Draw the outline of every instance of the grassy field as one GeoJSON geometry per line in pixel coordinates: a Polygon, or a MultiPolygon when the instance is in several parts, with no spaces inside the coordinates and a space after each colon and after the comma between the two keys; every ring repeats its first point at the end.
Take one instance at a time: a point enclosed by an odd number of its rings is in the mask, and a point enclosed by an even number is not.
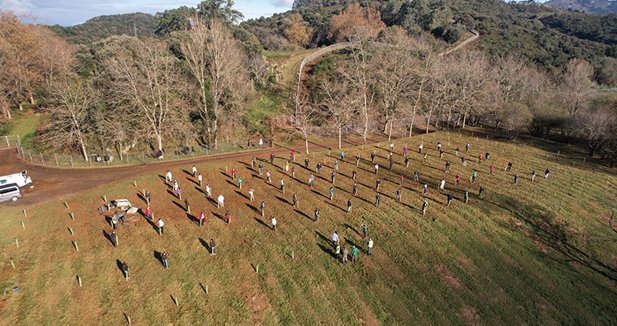
{"type": "Polygon", "coordinates": [[[25,111],[16,111],[13,116],[13,120],[8,124],[3,127],[0,131],[0,135],[20,136],[22,146],[28,149],[34,148],[34,139],[36,130],[46,117],[42,114],[33,113],[30,109],[25,111]]]}
{"type": "Polygon", "coordinates": [[[273,173],[273,185],[268,185],[244,162],[231,161],[213,165],[197,165],[216,195],[223,193],[233,217],[229,226],[220,217],[224,212],[207,199],[185,171],[191,166],[171,170],[191,203],[193,216],[206,211],[209,221],[200,229],[157,174],[136,176],[137,188],[130,179],[69,197],[28,207],[1,207],[0,212],[0,284],[5,295],[0,304],[0,324],[46,325],[51,324],[125,324],[129,316],[133,325],[219,325],[361,325],[464,324],[617,325],[617,232],[609,224],[609,212],[613,209],[617,179],[613,171],[572,159],[567,151],[556,152],[554,144],[535,141],[535,147],[514,143],[503,143],[471,135],[439,133],[396,141],[397,154],[405,143],[412,148],[410,167],[406,170],[398,153],[394,172],[387,171],[386,150],[374,147],[347,149],[347,158],[359,153],[365,159],[358,168],[360,189],[351,214],[344,211],[351,192],[353,164],[343,162],[337,176],[334,202],[326,199],[334,158],[326,155],[311,156],[311,169],[319,159],[327,162],[321,177],[317,177],[315,193],[305,185],[309,172],[301,166],[305,157],[299,156],[296,181],[282,171],[283,157],[264,166],[273,173]],[[127,198],[140,207],[145,206],[139,195],[143,188],[152,191],[154,216],[167,222],[163,237],[142,217],[133,217],[118,229],[120,246],[115,249],[105,235],[111,227],[95,210],[102,205],[101,194],[111,198],[127,198]],[[357,245],[363,249],[358,262],[345,265],[334,259],[327,239],[336,229],[346,247],[357,245]],[[373,206],[375,177],[367,158],[374,149],[378,155],[377,162],[384,166],[378,177],[384,180],[381,206],[373,206]],[[360,235],[360,225],[367,222],[370,236],[376,241],[373,256],[365,255],[366,244],[360,235]],[[468,166],[463,168],[453,153],[457,146],[463,148],[466,142],[472,144],[468,166]],[[430,185],[428,215],[421,215],[421,186],[425,182],[430,185]],[[227,172],[234,166],[246,181],[241,191],[234,186],[227,172]],[[402,204],[393,200],[401,172],[406,175],[402,204]],[[125,282],[117,262],[126,260],[131,270],[130,280],[125,282]],[[533,185],[529,179],[532,169],[541,175],[545,168],[552,170],[548,181],[539,176],[533,185]],[[164,269],[156,254],[167,250],[170,256],[170,269],[164,269]],[[204,244],[212,238],[217,242],[217,255],[210,257],[204,244]],[[440,161],[433,144],[441,140],[448,155],[440,161]],[[422,140],[428,149],[428,163],[415,151],[422,140]],[[475,163],[475,157],[486,150],[491,153],[491,162],[475,163]],[[300,210],[294,210],[289,204],[294,191],[300,196],[300,210]],[[267,215],[263,220],[254,208],[264,199],[267,215]],[[257,202],[249,203],[245,195],[250,187],[255,189],[257,202]],[[321,219],[317,225],[311,220],[314,207],[321,208],[321,219]],[[479,183],[469,183],[470,171],[475,168],[479,171],[479,183]],[[451,191],[456,199],[450,208],[445,206],[445,194],[451,191]],[[469,205],[461,202],[463,188],[472,193],[469,205]],[[279,222],[277,232],[268,228],[272,214],[279,222]],[[436,191],[437,182],[445,177],[447,191],[436,191]],[[421,172],[421,183],[410,181],[414,169],[421,172]],[[287,191],[283,195],[277,187],[283,175],[287,191]],[[487,188],[483,200],[476,196],[480,184],[487,188]],[[444,173],[445,158],[452,161],[451,173],[444,173]],[[464,179],[460,188],[453,184],[457,172],[464,179]],[[506,173],[503,169],[508,161],[514,162],[513,172],[506,173]],[[520,183],[513,185],[513,173],[520,173],[520,183]],[[490,163],[495,164],[495,175],[488,175],[490,163]],[[77,275],[81,276],[84,287],[78,287],[77,275]],[[78,242],[78,252],[71,241],[78,242]]]}

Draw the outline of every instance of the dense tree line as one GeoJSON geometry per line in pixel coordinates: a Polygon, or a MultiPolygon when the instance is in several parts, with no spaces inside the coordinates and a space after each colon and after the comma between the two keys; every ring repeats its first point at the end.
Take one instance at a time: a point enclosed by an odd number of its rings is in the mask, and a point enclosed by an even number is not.
{"type": "Polygon", "coordinates": [[[50,26],[50,28],[60,36],[73,44],[90,44],[115,35],[129,35],[141,37],[153,37],[157,24],[153,15],[142,13],[135,13],[131,14],[109,15],[95,17],[81,24],[67,27],[58,25],[50,26]]]}

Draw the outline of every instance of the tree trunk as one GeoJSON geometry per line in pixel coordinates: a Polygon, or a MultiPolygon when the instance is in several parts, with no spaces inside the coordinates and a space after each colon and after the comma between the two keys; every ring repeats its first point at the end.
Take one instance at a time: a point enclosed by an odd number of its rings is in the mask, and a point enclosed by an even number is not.
{"type": "Polygon", "coordinates": [[[162,141],[162,136],[159,134],[157,134],[156,137],[158,149],[161,151],[163,150],[162,141]]]}
{"type": "Polygon", "coordinates": [[[22,111],[23,111],[23,103],[20,102],[19,105],[19,110],[22,111]]]}
{"type": "Polygon", "coordinates": [[[342,149],[342,127],[339,127],[338,130],[338,148],[339,150],[342,149]]]}
{"type": "Polygon", "coordinates": [[[216,151],[218,148],[218,119],[214,119],[213,124],[213,131],[214,145],[213,147],[216,151]]]}
{"type": "Polygon", "coordinates": [[[391,141],[392,137],[393,122],[392,120],[390,121],[389,130],[388,141],[391,141]]]}
{"type": "Polygon", "coordinates": [[[305,148],[306,154],[309,154],[309,145],[308,138],[305,137],[305,148]]]}
{"type": "Polygon", "coordinates": [[[463,114],[462,127],[462,129],[465,129],[466,125],[467,117],[467,109],[466,109],[463,114]]]}
{"type": "Polygon", "coordinates": [[[80,135],[79,139],[80,145],[84,159],[87,163],[89,160],[88,154],[86,149],[85,144],[82,137],[80,135]]]}

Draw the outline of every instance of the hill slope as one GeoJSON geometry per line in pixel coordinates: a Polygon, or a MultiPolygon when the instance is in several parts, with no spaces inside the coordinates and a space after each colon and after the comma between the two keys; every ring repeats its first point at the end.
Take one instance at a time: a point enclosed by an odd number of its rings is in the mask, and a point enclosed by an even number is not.
{"type": "MultiPolygon", "coordinates": [[[[617,176],[594,165],[573,164],[571,152],[554,144],[536,141],[544,150],[521,144],[496,142],[472,135],[439,133],[397,141],[397,153],[406,142],[414,149],[422,140],[428,148],[428,163],[416,152],[410,153],[411,167],[405,170],[400,154],[395,154],[395,173],[381,169],[383,200],[378,208],[373,203],[375,178],[369,161],[362,161],[359,168],[359,194],[353,200],[353,213],[345,213],[345,203],[350,196],[352,163],[342,163],[336,180],[335,199],[331,204],[325,195],[331,184],[319,175],[314,193],[304,184],[310,172],[295,164],[298,180],[293,180],[282,171],[283,159],[275,160],[276,168],[264,162],[265,169],[273,172],[274,185],[283,176],[288,191],[284,194],[243,163],[234,161],[197,165],[216,196],[222,193],[233,216],[231,224],[222,222],[223,208],[219,209],[198,189],[191,177],[180,169],[171,170],[190,201],[192,213],[188,215],[157,174],[136,176],[137,189],[129,180],[93,189],[82,194],[29,207],[12,207],[0,209],[1,288],[21,287],[1,301],[0,318],[18,324],[46,324],[61,321],[67,324],[123,324],[128,315],[134,324],[262,324],[267,325],[490,324],[617,324],[617,250],[616,231],[608,225],[607,212],[612,208],[617,176]],[[141,187],[152,191],[152,210],[167,223],[162,237],[142,217],[129,217],[128,223],[118,227],[119,247],[114,248],[106,238],[111,226],[94,210],[102,204],[100,196],[127,198],[142,208],[141,187]],[[363,252],[357,262],[344,265],[334,258],[327,238],[337,229],[345,247],[360,246],[363,252]],[[471,143],[468,159],[488,150],[496,167],[495,175],[488,175],[488,163],[477,164],[471,158],[467,167],[459,165],[452,149],[471,143]],[[430,184],[428,215],[421,215],[420,183],[410,181],[413,170],[421,171],[421,182],[430,184]],[[369,224],[369,236],[375,240],[375,254],[367,257],[360,231],[361,223],[369,224]],[[444,163],[432,148],[440,140],[454,164],[450,173],[443,172],[444,163]],[[450,208],[444,205],[445,196],[433,187],[443,177],[456,199],[450,208]],[[393,200],[400,172],[407,176],[401,204],[393,200]],[[245,180],[242,190],[235,188],[227,172],[234,166],[245,180]],[[547,166],[552,172],[548,180],[539,176],[533,185],[528,178],[532,169],[541,173],[547,166]],[[117,263],[126,261],[130,268],[130,282],[123,279],[117,263]],[[166,250],[170,256],[170,268],[165,271],[157,257],[166,250]],[[470,184],[467,178],[472,168],[480,170],[479,183],[470,184]],[[201,229],[193,218],[203,210],[209,219],[201,229]],[[300,209],[291,208],[290,197],[296,191],[300,196],[300,209]],[[209,256],[206,245],[215,238],[217,255],[209,256]],[[261,218],[256,208],[262,199],[266,204],[266,218],[261,218]],[[469,204],[462,203],[462,188],[473,192],[469,204]],[[321,219],[316,225],[312,220],[314,207],[321,208],[321,219]],[[256,202],[248,202],[247,189],[255,188],[256,202]],[[273,215],[279,220],[277,232],[268,226],[273,215]],[[482,200],[476,196],[480,182],[487,190],[482,200]],[[511,159],[515,170],[505,173],[501,168],[511,159]],[[460,188],[453,185],[456,172],[464,177],[460,188]],[[513,173],[521,174],[521,182],[513,186],[513,173]],[[76,282],[77,274],[84,280],[81,289],[76,282]],[[26,208],[28,216],[24,218],[21,208],[26,208]],[[71,241],[78,242],[78,252],[71,241]],[[8,262],[12,257],[15,269],[8,262]]],[[[386,165],[386,150],[372,148],[347,150],[347,158],[359,153],[365,158],[375,149],[378,163],[386,165]]],[[[326,159],[325,176],[330,173],[334,158],[321,154],[311,158],[311,165],[326,159]]]]}
{"type": "Polygon", "coordinates": [[[100,16],[91,19],[82,24],[68,27],[59,26],[59,25],[50,26],[50,28],[70,42],[77,44],[89,44],[116,35],[154,36],[154,32],[157,25],[153,15],[142,13],[132,13],[128,14],[100,16]]]}
{"type": "Polygon", "coordinates": [[[549,0],[544,4],[557,8],[564,9],[568,9],[580,11],[595,14],[600,14],[617,13],[617,1],[613,0],[549,0]]]}

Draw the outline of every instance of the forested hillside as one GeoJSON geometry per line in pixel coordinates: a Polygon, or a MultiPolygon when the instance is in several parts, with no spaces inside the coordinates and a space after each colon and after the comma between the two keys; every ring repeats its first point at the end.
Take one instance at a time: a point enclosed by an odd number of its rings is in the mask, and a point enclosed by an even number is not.
{"type": "Polygon", "coordinates": [[[549,0],[544,4],[557,8],[573,10],[595,14],[617,13],[617,1],[613,0],[549,0]]]}
{"type": "Polygon", "coordinates": [[[68,41],[75,44],[89,44],[116,35],[153,36],[156,26],[154,16],[143,13],[134,13],[130,14],[99,16],[91,19],[82,24],[66,27],[57,25],[49,27],[68,41]]]}

